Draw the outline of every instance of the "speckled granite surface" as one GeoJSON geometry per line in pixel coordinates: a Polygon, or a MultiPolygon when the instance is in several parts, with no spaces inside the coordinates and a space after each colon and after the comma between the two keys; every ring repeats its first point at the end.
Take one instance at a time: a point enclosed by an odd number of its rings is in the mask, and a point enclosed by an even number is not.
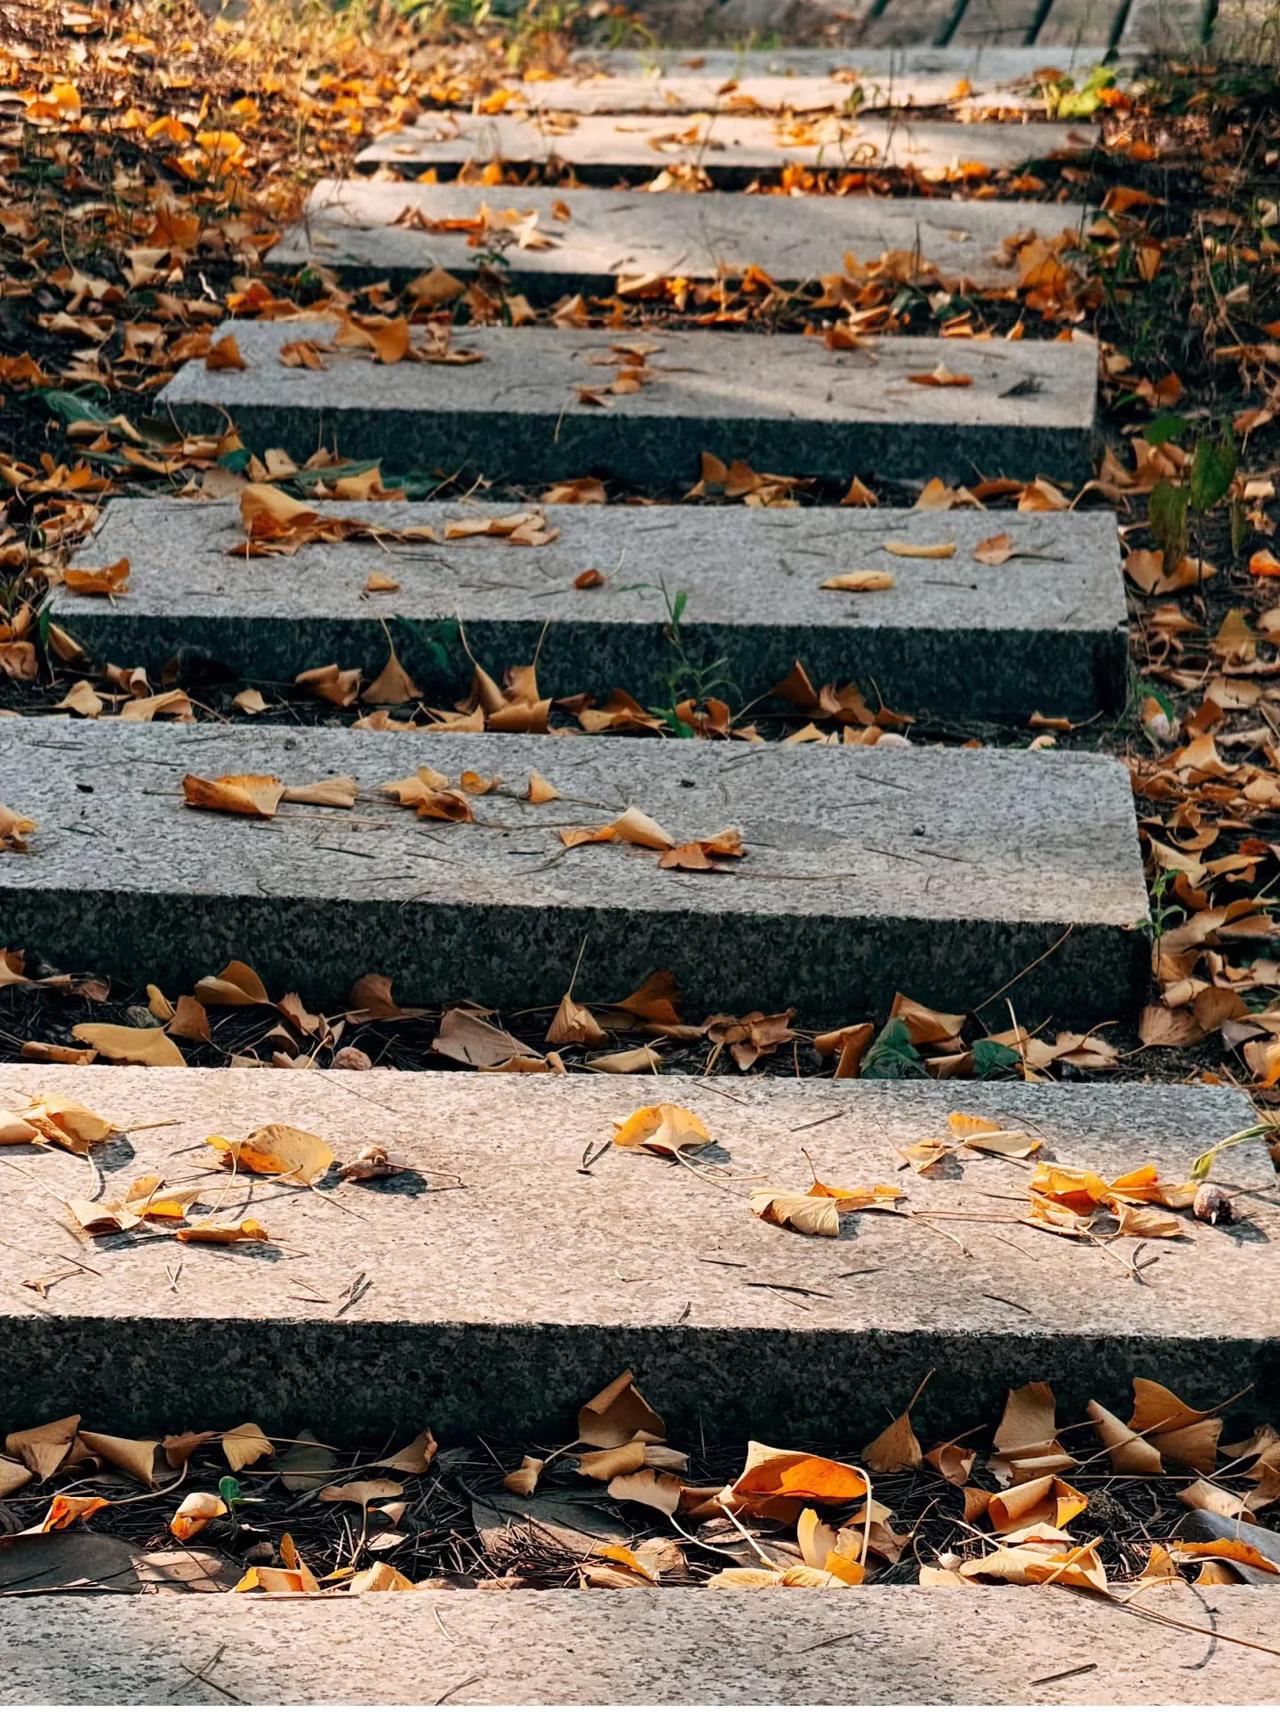
{"type": "Polygon", "coordinates": [[[1009,1386],[1041,1377],[1058,1389],[1062,1419],[1077,1419],[1092,1395],[1127,1414],[1129,1378],[1146,1373],[1199,1402],[1257,1385],[1250,1406],[1263,1418],[1280,1403],[1273,1257],[1280,1224],[1271,1165],[1259,1146],[1229,1156],[1241,1220],[1163,1244],[1142,1288],[1118,1264],[1133,1242],[1107,1252],[1016,1224],[1028,1168],[1014,1161],[978,1157],[936,1182],[898,1172],[897,1147],[941,1131],[956,1105],[1041,1135],[1047,1156],[1114,1175],[1150,1160],[1177,1177],[1204,1147],[1248,1122],[1248,1102],[1222,1089],[800,1082],[375,1072],[188,1071],[17,1066],[0,1073],[0,1108],[55,1085],[123,1126],[125,1137],[97,1151],[109,1196],[152,1170],[173,1184],[203,1181],[223,1217],[256,1216],[271,1235],[266,1246],[219,1250],[119,1235],[95,1243],[94,1273],[65,1279],[40,1298],[22,1280],[65,1269],[59,1197],[85,1192],[85,1165],[67,1154],[6,1150],[29,1174],[6,1173],[6,1242],[0,1260],[0,1430],[80,1410],[100,1429],[129,1432],[250,1418],[344,1435],[431,1423],[437,1434],[563,1432],[581,1401],[629,1365],[674,1429],[716,1437],[806,1434],[846,1441],[883,1424],[933,1369],[916,1421],[923,1435],[987,1416],[1009,1386]],[[274,1180],[228,1179],[202,1144],[210,1132],[239,1136],[276,1119],[312,1130],[343,1159],[374,1140],[409,1158],[416,1172],[374,1187],[344,1186],[335,1203],[274,1180]],[[810,1181],[804,1148],[825,1180],[850,1186],[895,1181],[911,1213],[967,1211],[977,1217],[941,1221],[868,1213],[845,1220],[840,1241],[807,1238],[752,1218],[746,1196],[760,1182],[804,1189],[810,1181]],[[580,1164],[636,1105],[660,1095],[685,1103],[709,1125],[731,1178],[727,1187],[660,1158],[611,1150],[584,1175],[580,1164]],[[363,1273],[370,1288],[345,1308],[347,1287],[363,1273]]]}

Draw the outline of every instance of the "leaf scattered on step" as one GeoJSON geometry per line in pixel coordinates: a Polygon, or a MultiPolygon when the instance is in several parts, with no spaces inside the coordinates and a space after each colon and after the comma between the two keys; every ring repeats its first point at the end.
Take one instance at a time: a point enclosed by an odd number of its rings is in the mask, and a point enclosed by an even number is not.
{"type": "Polygon", "coordinates": [[[891,589],[896,586],[896,580],[891,573],[871,570],[861,570],[837,574],[819,584],[822,589],[846,592],[873,592],[891,589]]]}
{"type": "Polygon", "coordinates": [[[623,1148],[635,1148],[670,1158],[686,1151],[696,1151],[710,1144],[713,1138],[703,1121],[686,1108],[668,1102],[638,1109],[614,1128],[613,1145],[623,1148]]]}
{"type": "Polygon", "coordinates": [[[205,779],[193,774],[186,774],[182,782],[185,801],[191,807],[250,817],[269,818],[274,816],[285,790],[282,780],[270,775],[223,775],[213,779],[205,779]]]}
{"type": "Polygon", "coordinates": [[[283,1123],[273,1123],[261,1127],[243,1140],[234,1140],[218,1135],[206,1136],[206,1143],[237,1169],[265,1175],[279,1175],[301,1184],[312,1184],[325,1174],[335,1158],[332,1149],[318,1136],[283,1123]]]}

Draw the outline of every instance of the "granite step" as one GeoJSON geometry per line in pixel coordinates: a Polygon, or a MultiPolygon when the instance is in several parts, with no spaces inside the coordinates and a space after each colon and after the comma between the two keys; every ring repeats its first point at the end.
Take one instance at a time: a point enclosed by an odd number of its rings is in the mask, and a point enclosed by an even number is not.
{"type": "Polygon", "coordinates": [[[657,196],[635,191],[422,185],[391,180],[325,180],[316,183],[301,221],[289,229],[269,257],[272,266],[293,270],[316,266],[339,269],[346,284],[388,279],[399,286],[437,266],[465,280],[501,256],[501,275],[513,288],[541,302],[569,295],[640,294],[677,275],[691,281],[740,280],[748,267],[761,270],[782,287],[847,273],[849,254],[865,267],[892,249],[916,257],[914,272],[923,281],[1001,290],[1020,281],[1011,245],[1033,235],[1052,243],[1065,232],[1079,237],[1088,214],[1079,205],[836,197],[746,197],[733,193],[657,196]],[[532,242],[522,245],[518,234],[492,220],[511,211],[531,221],[532,242]],[[479,221],[475,230],[429,230],[432,222],[479,221]]]}
{"type": "Polygon", "coordinates": [[[1019,1015],[1038,1024],[1046,1013],[1089,1020],[1130,1011],[1139,994],[1146,904],[1128,776],[1119,763],[1093,754],[851,745],[735,746],[617,736],[601,738],[70,721],[0,722],[5,801],[40,824],[29,854],[6,862],[0,944],[37,950],[60,967],[89,967],[136,982],[189,983],[235,956],[253,962],[265,979],[331,1003],[373,962],[418,991],[496,1005],[558,1004],[582,952],[582,980],[595,992],[631,992],[653,968],[674,967],[696,1011],[797,1008],[825,1027],[888,1005],[896,988],[962,1012],[1018,976],[1019,1015]],[[204,779],[262,773],[299,787],[329,776],[354,776],[364,793],[354,811],[283,804],[273,820],[185,808],[181,783],[188,772],[204,779]],[[560,829],[611,826],[628,807],[643,811],[680,845],[736,827],[749,854],[726,871],[692,873],[660,866],[656,851],[621,842],[565,845],[560,829]],[[422,820],[378,791],[422,767],[505,780],[503,793],[474,798],[474,825],[422,820]],[[525,798],[531,770],[550,780],[562,799],[535,805],[525,798]]]}
{"type": "Polygon", "coordinates": [[[380,137],[357,155],[358,167],[381,167],[406,175],[433,171],[449,175],[497,161],[519,169],[556,163],[571,168],[580,180],[614,182],[621,176],[694,168],[703,170],[717,183],[733,186],[791,166],[812,169],[913,170],[942,176],[970,163],[990,172],[1080,153],[1090,147],[1088,128],[1043,122],[958,124],[944,120],[890,118],[787,120],[719,114],[682,121],[679,115],[585,115],[551,129],[541,119],[437,112],[424,116],[411,128],[380,137]]]}
{"type": "Polygon", "coordinates": [[[429,702],[444,706],[468,691],[472,667],[457,641],[446,664],[412,629],[460,620],[471,651],[499,682],[506,667],[537,659],[541,694],[555,698],[624,688],[646,706],[671,701],[673,680],[699,669],[714,670],[722,700],[755,704],[801,660],[815,685],[852,680],[899,712],[1024,722],[1037,710],[1082,720],[1124,706],[1127,671],[1125,608],[1115,521],[1110,513],[1006,514],[920,511],[556,505],[540,509],[558,538],[532,551],[484,534],[448,541],[447,528],[511,512],[496,504],[316,503],[317,512],[397,531],[430,527],[441,544],[377,540],[306,544],[288,556],[244,561],[239,506],[172,500],[121,500],[108,504],[88,554],[94,563],[130,559],[129,591],[116,601],[56,590],[52,613],[97,659],[143,665],[155,676],[175,653],[219,662],[247,679],[281,681],[336,659],[374,680],[386,659],[389,622],[401,657],[429,702]],[[824,581],[854,568],[889,575],[894,586],[859,594],[823,589],[824,581]],[[1003,533],[1015,556],[994,567],[975,560],[974,549],[1003,533]],[[886,543],[954,549],[950,559],[911,558],[886,550],[886,543]],[[680,597],[682,661],[672,648],[669,603],[680,597]],[[365,584],[377,574],[399,586],[371,597],[365,584]],[[574,586],[587,569],[606,579],[594,589],[574,586]]]}
{"type": "Polygon", "coordinates": [[[845,1596],[822,1591],[655,1590],[651,1593],[442,1591],[409,1600],[345,1595],[310,1601],[263,1598],[10,1599],[0,1602],[0,1651],[6,1659],[6,1694],[16,1704],[233,1704],[419,1703],[425,1691],[453,1705],[819,1705],[842,1704],[1069,1705],[1083,1698],[1105,1705],[1266,1703],[1280,1698],[1280,1664],[1272,1654],[1276,1596],[1267,1590],[1215,1586],[1209,1617],[1201,1594],[1186,1586],[1156,1587],[1141,1599],[1147,1618],[1121,1605],[1035,1588],[871,1588],[845,1596]],[[1201,1631],[1209,1621],[1252,1644],[1206,1643],[1201,1631]]]}
{"type": "Polygon", "coordinates": [[[258,1219],[266,1243],[232,1251],[186,1242],[175,1288],[173,1243],[126,1233],[98,1240],[87,1269],[41,1296],[18,1285],[65,1262],[68,1240],[59,1199],[86,1193],[85,1160],[49,1149],[8,1175],[0,1309],[0,1425],[7,1429],[79,1412],[99,1430],[132,1435],[249,1420],[340,1444],[429,1426],[444,1445],[477,1434],[563,1444],[580,1403],[626,1367],[667,1422],[672,1441],[862,1444],[933,1374],[912,1418],[923,1442],[997,1416],[1006,1389],[1038,1378],[1055,1388],[1060,1422],[1081,1421],[1089,1398],[1125,1414],[1135,1373],[1209,1404],[1250,1386],[1250,1416],[1271,1419],[1280,1403],[1280,1312],[1272,1286],[1276,1178],[1262,1142],[1243,1143],[1221,1162],[1238,1219],[1143,1248],[1144,1288],[1125,1275],[1132,1242],[1083,1243],[1017,1222],[1029,1176],[1026,1162],[979,1154],[937,1180],[905,1172],[897,1149],[942,1132],[956,1107],[1041,1138],[1044,1156],[1113,1177],[1148,1162],[1179,1182],[1201,1150],[1252,1122],[1248,1099],[1229,1089],[843,1081],[482,1074],[475,1071],[280,1071],[18,1066],[0,1073],[6,1109],[50,1088],[113,1121],[125,1135],[94,1150],[108,1200],[145,1173],[189,1185],[212,1158],[205,1136],[241,1137],[272,1121],[317,1134],[342,1161],[376,1141],[412,1167],[384,1187],[330,1182],[323,1196],[262,1177],[203,1179],[224,1220],[258,1219]],[[804,1236],[753,1217],[747,1197],[761,1182],[805,1190],[811,1180],[806,1152],[824,1181],[851,1187],[890,1182],[905,1193],[899,1213],[847,1217],[838,1241],[804,1236]],[[717,1146],[700,1174],[657,1156],[614,1148],[581,1169],[634,1108],[663,1097],[680,1103],[706,1124],[717,1146]],[[370,1287],[349,1303],[343,1287],[360,1272],[370,1287]],[[712,1156],[733,1176],[710,1182],[712,1156]]]}
{"type": "Polygon", "coordinates": [[[285,365],[280,352],[299,341],[325,344],[338,329],[331,317],[306,317],[291,321],[223,323],[214,338],[234,335],[244,368],[187,363],[158,395],[159,408],[188,430],[221,432],[230,415],[246,444],[258,452],[280,446],[301,464],[321,445],[335,445],[346,458],[383,459],[385,471],[421,470],[527,483],[600,474],[659,491],[685,491],[697,478],[703,451],[765,471],[830,478],[973,480],[976,472],[1079,484],[1090,474],[1096,395],[1096,346],[1084,335],[1065,341],[965,341],[896,337],[835,351],[816,338],[709,331],[633,334],[554,327],[468,328],[454,333],[450,354],[480,361],[401,363],[370,370],[368,353],[342,350],[323,355],[324,368],[285,365]],[[644,364],[639,390],[611,392],[616,375],[644,364]],[[970,384],[918,384],[940,368],[970,384]]]}

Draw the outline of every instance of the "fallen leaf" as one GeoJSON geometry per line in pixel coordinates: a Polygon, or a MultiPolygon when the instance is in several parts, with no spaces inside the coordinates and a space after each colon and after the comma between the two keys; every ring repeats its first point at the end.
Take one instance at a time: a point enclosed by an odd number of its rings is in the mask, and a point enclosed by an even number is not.
{"type": "Polygon", "coordinates": [[[632,1373],[628,1369],[580,1408],[577,1425],[579,1441],[599,1448],[610,1449],[629,1442],[638,1434],[644,1434],[660,1441],[666,1438],[666,1425],[635,1387],[632,1373]]]}
{"type": "Polygon", "coordinates": [[[931,560],[944,560],[955,556],[958,544],[953,540],[928,544],[902,540],[886,540],[883,544],[883,550],[894,556],[914,559],[931,560]]]}
{"type": "Polygon", "coordinates": [[[72,1033],[74,1038],[93,1048],[104,1057],[114,1062],[155,1067],[185,1067],[185,1057],[163,1027],[140,1028],[104,1023],[84,1023],[73,1026],[72,1033]]]}
{"type": "Polygon", "coordinates": [[[846,592],[871,592],[891,589],[896,586],[895,579],[891,573],[871,570],[865,570],[839,574],[819,584],[822,589],[846,592]]]}
{"type": "Polygon", "coordinates": [[[155,1488],[154,1462],[161,1445],[158,1440],[136,1440],[82,1431],[79,1440],[85,1448],[112,1466],[121,1469],[148,1488],[155,1488]]]}
{"type": "Polygon", "coordinates": [[[127,591],[130,573],[130,561],[126,556],[110,565],[95,569],[66,568],[62,573],[62,581],[70,591],[79,595],[112,597],[122,595],[127,591]]]}
{"type": "Polygon", "coordinates": [[[206,1143],[240,1169],[263,1175],[279,1175],[301,1184],[312,1184],[325,1174],[335,1159],[332,1149],[320,1138],[308,1132],[283,1123],[273,1123],[259,1128],[242,1141],[235,1141],[217,1134],[206,1137],[206,1143]]]}
{"type": "Polygon", "coordinates": [[[932,387],[967,387],[972,385],[972,376],[952,372],[945,364],[940,362],[933,371],[923,374],[908,374],[907,380],[915,384],[932,387]]]}
{"type": "Polygon", "coordinates": [[[908,1411],[897,1418],[862,1451],[863,1463],[875,1473],[888,1474],[921,1467],[923,1463],[922,1448],[911,1426],[908,1411]]]}
{"type": "Polygon", "coordinates": [[[182,780],[185,802],[190,807],[260,818],[274,817],[285,788],[282,781],[272,775],[224,775],[211,780],[188,773],[182,780]]]}
{"type": "Polygon", "coordinates": [[[666,1157],[675,1158],[681,1151],[695,1151],[711,1143],[712,1135],[701,1119],[685,1108],[678,1105],[664,1103],[640,1108],[615,1127],[613,1141],[616,1147],[637,1148],[666,1157]]]}

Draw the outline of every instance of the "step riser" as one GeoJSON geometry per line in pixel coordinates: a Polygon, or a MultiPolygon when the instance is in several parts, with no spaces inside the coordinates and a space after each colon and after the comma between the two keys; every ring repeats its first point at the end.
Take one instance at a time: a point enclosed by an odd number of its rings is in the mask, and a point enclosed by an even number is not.
{"type": "MultiPolygon", "coordinates": [[[[693,622],[682,630],[687,655],[694,666],[720,664],[715,693],[744,703],[766,693],[800,659],[816,684],[855,682],[877,688],[888,708],[906,714],[932,712],[952,723],[972,719],[1022,724],[1037,711],[1079,720],[1124,707],[1126,688],[1125,640],[1120,633],[1066,636],[1027,631],[992,631],[952,634],[888,627],[842,634],[833,627],[780,626],[768,633],[693,622]],[[975,678],[970,649],[999,649],[985,660],[999,671],[975,678]]],[[[145,666],[153,679],[176,654],[217,662],[243,678],[289,685],[299,672],[337,660],[344,669],[357,665],[371,682],[387,660],[387,634],[373,614],[364,620],[276,617],[266,626],[261,616],[149,617],[104,609],[64,611],[60,601],[54,612],[95,659],[145,666]]],[[[559,620],[551,631],[535,619],[490,622],[466,620],[467,640],[477,659],[503,668],[536,659],[543,693],[556,698],[587,692],[602,700],[614,687],[624,688],[646,707],[670,705],[672,682],[686,683],[661,621],[645,626],[559,620]]],[[[465,667],[445,675],[407,635],[396,638],[397,653],[432,706],[447,706],[467,693],[471,674],[465,667]]],[[[413,622],[448,621],[456,609],[442,604],[413,622]]]]}
{"type": "Polygon", "coordinates": [[[383,459],[384,470],[482,474],[521,484],[601,473],[656,491],[687,490],[699,473],[701,453],[745,460],[753,469],[846,482],[854,472],[866,479],[973,481],[975,471],[1079,484],[1091,471],[1097,351],[1089,339],[1044,343],[893,338],[851,352],[829,351],[818,340],[796,335],[750,337],[719,333],[660,333],[648,358],[655,377],[637,392],[612,395],[605,407],[583,400],[580,388],[608,388],[617,372],[616,334],[534,327],[464,331],[453,342],[458,353],[478,352],[483,360],[458,366],[409,362],[378,368],[345,352],[329,353],[323,370],[288,367],[279,360],[281,347],[302,339],[325,342],[336,329],[333,321],[319,318],[287,322],[228,323],[247,368],[209,371],[201,363],[188,363],[160,394],[159,403],[188,431],[223,433],[228,413],[253,450],[282,447],[299,463],[335,442],[344,457],[383,459]],[[941,362],[970,385],[923,386],[908,377],[933,372],[941,362]]]}
{"type": "MultiPolygon", "coordinates": [[[[913,1418],[921,1434],[997,1418],[1007,1390],[1035,1378],[1053,1386],[1061,1419],[1080,1420],[1093,1397],[1122,1410],[1133,1375],[1156,1376],[1178,1394],[1219,1399],[1248,1389],[1262,1419],[1280,1407],[1276,1341],[1225,1337],[1207,1342],[1113,1336],[1082,1349],[1078,1334],[1006,1331],[984,1335],[761,1328],[564,1326],[539,1324],[395,1326],[371,1321],[302,1326],[286,1315],[276,1325],[233,1319],[180,1323],[72,1317],[5,1326],[6,1350],[0,1365],[8,1398],[21,1398],[21,1420],[5,1405],[7,1429],[80,1412],[97,1429],[133,1436],[245,1419],[313,1429],[322,1439],[373,1438],[427,1424],[444,1443],[481,1434],[552,1444],[572,1438],[574,1418],[584,1398],[630,1367],[678,1442],[768,1436],[769,1442],[862,1442],[898,1413],[928,1372],[930,1404],[913,1418]],[[359,1375],[359,1386],[334,1385],[340,1374],[359,1375]]],[[[425,1240],[416,1257],[424,1290],[432,1288],[433,1252],[425,1240]]],[[[803,1283],[807,1272],[799,1257],[778,1276],[803,1283]]]]}
{"type": "Polygon", "coordinates": [[[628,993],[654,968],[671,967],[688,990],[691,1014],[793,1005],[823,1027],[886,1008],[896,988],[961,1011],[1017,977],[1022,1019],[1127,1014],[1141,990],[1146,903],[1129,781],[1119,764],[1084,755],[867,747],[666,745],[652,740],[410,734],[280,727],[138,726],[103,721],[0,730],[7,797],[41,826],[32,852],[11,862],[0,910],[0,942],[131,979],[187,984],[234,956],[254,962],[265,978],[330,1004],[373,964],[425,999],[470,997],[491,1005],[558,1004],[586,940],[581,982],[596,996],[628,993]],[[185,774],[268,773],[297,786],[334,774],[355,776],[365,794],[353,812],[285,805],[271,823],[183,807],[180,781],[185,774]],[[737,827],[748,853],[734,872],[693,874],[659,868],[656,852],[617,843],[564,848],[558,828],[610,824],[630,805],[653,817],[678,843],[737,827]],[[475,798],[475,825],[420,820],[376,791],[421,766],[502,776],[507,794],[475,798]],[[531,769],[547,777],[563,799],[535,806],[522,799],[531,769]]]}
{"type": "MultiPolygon", "coordinates": [[[[856,682],[894,711],[1024,721],[1036,710],[1080,718],[1124,706],[1127,652],[1124,605],[1114,520],[1109,514],[1025,515],[846,509],[545,507],[556,541],[533,550],[486,538],[447,541],[448,524],[511,510],[500,506],[316,502],[321,515],[358,519],[390,531],[429,526],[441,543],[373,541],[304,546],[290,556],[246,561],[235,554],[245,538],[237,505],[133,500],[109,504],[88,555],[97,564],[130,558],[130,589],[117,603],[57,591],[53,614],[98,659],[146,666],[153,676],[177,653],[213,659],[245,677],[288,683],[300,672],[336,660],[374,680],[386,659],[388,623],[404,663],[431,705],[448,706],[468,692],[473,669],[456,637],[444,667],[398,617],[429,631],[443,621],[460,620],[471,652],[499,682],[507,667],[537,659],[540,693],[556,698],[623,687],[646,706],[666,705],[692,691],[692,668],[713,671],[714,692],[735,707],[758,703],[801,659],[814,684],[856,682]],[[823,580],[853,568],[888,573],[896,586],[857,596],[820,588],[823,580]],[[1018,555],[997,567],[977,562],[973,550],[996,533],[1007,533],[1018,555]],[[950,560],[915,560],[885,551],[885,542],[953,546],[950,560]],[[680,623],[681,661],[668,634],[668,601],[686,597],[680,623]],[[368,597],[364,583],[375,573],[400,582],[399,591],[368,597]],[[592,567],[608,578],[600,589],[575,589],[577,575],[592,567]]],[[[755,712],[795,710],[767,699],[755,712]]]]}
{"type": "Polygon", "coordinates": [[[961,1010],[1013,981],[1070,933],[1045,975],[1033,969],[1018,986],[1019,1003],[1032,1015],[1085,1024],[1100,1015],[1131,1017],[1141,997],[1146,945],[1136,933],[1073,923],[1067,911],[1046,923],[1022,924],[990,919],[926,922],[888,915],[851,925],[838,914],[791,918],[784,912],[738,924],[691,911],[657,910],[446,904],[216,896],[209,908],[161,890],[137,893],[79,883],[73,889],[50,887],[0,903],[5,943],[33,950],[58,968],[90,969],[131,985],[144,979],[184,988],[230,959],[250,959],[272,985],[301,987],[310,1003],[335,1004],[372,962],[394,974],[398,989],[437,1002],[471,1000],[494,1007],[554,1006],[567,988],[579,947],[587,940],[593,986],[609,993],[633,989],[652,969],[673,966],[684,977],[696,1012],[796,1009],[813,1027],[842,1025],[850,1016],[883,1015],[897,990],[927,994],[931,1003],[961,1010]]]}

